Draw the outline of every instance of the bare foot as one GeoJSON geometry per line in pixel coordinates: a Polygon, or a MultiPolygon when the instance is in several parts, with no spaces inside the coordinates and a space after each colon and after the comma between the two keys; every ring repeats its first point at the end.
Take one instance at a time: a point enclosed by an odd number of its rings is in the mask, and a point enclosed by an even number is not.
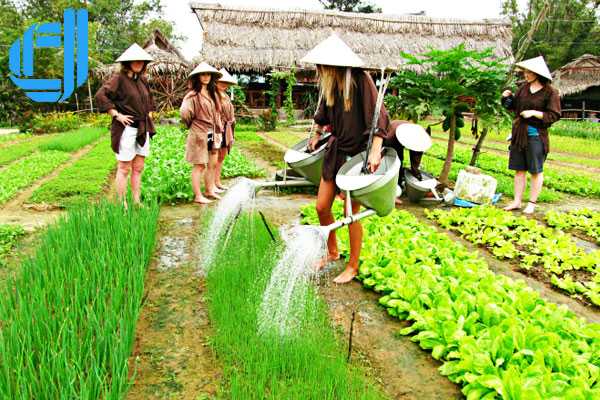
{"type": "Polygon", "coordinates": [[[317,263],[316,267],[319,271],[326,267],[325,266],[331,262],[338,261],[340,258],[339,252],[334,254],[329,254],[325,257],[324,257],[317,263]]]}
{"type": "Polygon", "coordinates": [[[350,282],[356,277],[358,273],[358,269],[347,265],[345,270],[332,281],[335,283],[340,284],[344,284],[350,282]]]}
{"type": "Polygon", "coordinates": [[[214,193],[208,193],[208,191],[205,195],[207,196],[205,197],[212,198],[217,200],[221,200],[221,198],[218,194],[214,193]]]}
{"type": "Polygon", "coordinates": [[[536,203],[532,202],[528,202],[526,207],[523,211],[524,214],[529,215],[533,215],[534,211],[535,211],[536,203]]]}
{"type": "Polygon", "coordinates": [[[517,210],[521,208],[521,204],[522,203],[513,201],[510,204],[503,208],[504,211],[510,211],[517,210]]]}
{"type": "Polygon", "coordinates": [[[198,197],[200,198],[196,198],[194,199],[194,203],[203,204],[209,204],[213,201],[203,196],[198,197]]]}
{"type": "Polygon", "coordinates": [[[216,186],[214,190],[215,192],[216,193],[221,194],[225,192],[225,190],[221,189],[217,186],[216,186]]]}
{"type": "Polygon", "coordinates": [[[398,197],[396,197],[395,201],[395,205],[397,206],[401,206],[403,204],[402,200],[398,197]]]}

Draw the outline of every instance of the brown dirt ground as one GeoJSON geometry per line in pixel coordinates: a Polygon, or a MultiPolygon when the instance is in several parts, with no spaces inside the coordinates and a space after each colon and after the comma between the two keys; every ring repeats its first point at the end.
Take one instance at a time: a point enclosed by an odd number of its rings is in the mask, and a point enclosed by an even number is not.
{"type": "Polygon", "coordinates": [[[202,211],[199,207],[184,205],[175,207],[163,207],[161,211],[158,247],[155,258],[150,266],[145,285],[145,301],[136,328],[135,350],[130,358],[130,370],[135,372],[134,383],[127,396],[129,400],[154,399],[188,399],[193,400],[214,398],[218,392],[221,374],[219,365],[209,345],[209,340],[212,330],[204,302],[204,282],[197,272],[197,225],[202,216],[202,211]]]}

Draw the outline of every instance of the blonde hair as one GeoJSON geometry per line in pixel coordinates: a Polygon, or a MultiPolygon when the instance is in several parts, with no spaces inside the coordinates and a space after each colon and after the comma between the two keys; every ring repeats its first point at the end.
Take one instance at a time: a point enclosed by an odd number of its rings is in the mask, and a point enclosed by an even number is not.
{"type": "Polygon", "coordinates": [[[336,94],[343,95],[344,103],[344,111],[349,112],[352,107],[352,94],[356,83],[352,77],[351,72],[351,68],[318,65],[317,69],[319,77],[319,85],[322,98],[324,99],[328,107],[334,107],[336,94]]]}

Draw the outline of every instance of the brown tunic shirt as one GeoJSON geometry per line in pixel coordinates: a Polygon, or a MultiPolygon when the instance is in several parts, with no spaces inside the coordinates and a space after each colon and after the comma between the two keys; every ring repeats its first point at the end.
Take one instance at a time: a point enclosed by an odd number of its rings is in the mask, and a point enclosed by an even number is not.
{"type": "Polygon", "coordinates": [[[527,127],[528,125],[536,128],[544,145],[545,154],[549,152],[549,144],[548,129],[552,124],[560,119],[561,113],[561,109],[560,98],[557,90],[549,85],[534,93],[530,92],[530,85],[527,83],[520,87],[515,95],[507,98],[503,99],[503,104],[516,115],[513,121],[512,136],[511,143],[519,148],[523,149],[527,147],[528,138],[527,127]],[[534,117],[525,119],[519,115],[524,110],[543,111],[543,119],[539,119],[534,117]]]}
{"type": "Polygon", "coordinates": [[[191,90],[184,98],[180,110],[181,119],[190,130],[195,130],[207,134],[208,132],[219,133],[222,131],[222,125],[220,115],[212,99],[206,96],[191,90]]]}
{"type": "MultiPolygon", "coordinates": [[[[366,71],[356,69],[352,71],[352,76],[356,84],[352,93],[352,108],[347,113],[344,109],[343,94],[336,93],[335,104],[331,107],[327,106],[324,99],[321,103],[314,118],[315,123],[322,126],[332,125],[332,135],[328,142],[323,165],[322,175],[323,179],[329,181],[334,179],[338,171],[345,162],[347,156],[353,156],[365,150],[368,141],[368,137],[377,99],[377,89],[372,79],[366,71]]],[[[389,121],[387,112],[383,104],[377,125],[376,136],[385,137],[389,121]]]]}
{"type": "MultiPolygon", "coordinates": [[[[155,111],[154,101],[146,80],[142,77],[136,79],[130,78],[123,72],[115,74],[102,85],[95,95],[95,99],[100,112],[107,112],[111,109],[116,109],[119,113],[132,116],[134,120],[133,126],[137,126],[138,131],[137,136],[137,142],[140,146],[144,146],[146,141],[146,131],[153,138],[155,131],[153,122],[149,115],[150,111],[155,111]]],[[[119,143],[125,126],[114,117],[111,126],[111,145],[112,149],[115,153],[119,153],[119,143]]]]}
{"type": "Polygon", "coordinates": [[[227,148],[229,152],[234,140],[235,116],[234,107],[229,96],[223,95],[221,98],[221,121],[223,125],[224,132],[227,148]]]}

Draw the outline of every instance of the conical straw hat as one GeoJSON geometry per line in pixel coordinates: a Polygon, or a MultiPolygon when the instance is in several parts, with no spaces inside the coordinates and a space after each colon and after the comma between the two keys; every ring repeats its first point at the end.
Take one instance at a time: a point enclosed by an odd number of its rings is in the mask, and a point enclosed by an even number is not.
{"type": "Polygon", "coordinates": [[[203,73],[209,73],[216,77],[218,79],[222,77],[222,73],[207,63],[203,62],[194,68],[194,70],[189,74],[188,78],[190,78],[195,75],[203,73]]]}
{"type": "Polygon", "coordinates": [[[404,147],[410,150],[421,152],[426,152],[432,145],[431,137],[427,133],[425,129],[419,125],[410,123],[406,123],[398,126],[395,133],[398,140],[404,147]]]}
{"type": "Polygon", "coordinates": [[[234,85],[237,85],[238,83],[236,79],[228,73],[228,71],[224,68],[222,68],[218,71],[222,74],[222,76],[219,80],[219,82],[222,82],[234,85]]]}
{"type": "Polygon", "coordinates": [[[140,46],[136,43],[134,43],[123,53],[117,58],[116,62],[140,61],[146,61],[148,62],[153,61],[153,57],[148,53],[140,46]]]}
{"type": "Polygon", "coordinates": [[[528,70],[546,78],[552,81],[552,76],[550,71],[542,55],[534,58],[522,61],[516,64],[517,67],[528,70]]]}
{"type": "Polygon", "coordinates": [[[341,39],[333,32],[328,38],[321,42],[306,54],[300,61],[304,63],[345,67],[361,67],[365,64],[361,58],[341,39]]]}

